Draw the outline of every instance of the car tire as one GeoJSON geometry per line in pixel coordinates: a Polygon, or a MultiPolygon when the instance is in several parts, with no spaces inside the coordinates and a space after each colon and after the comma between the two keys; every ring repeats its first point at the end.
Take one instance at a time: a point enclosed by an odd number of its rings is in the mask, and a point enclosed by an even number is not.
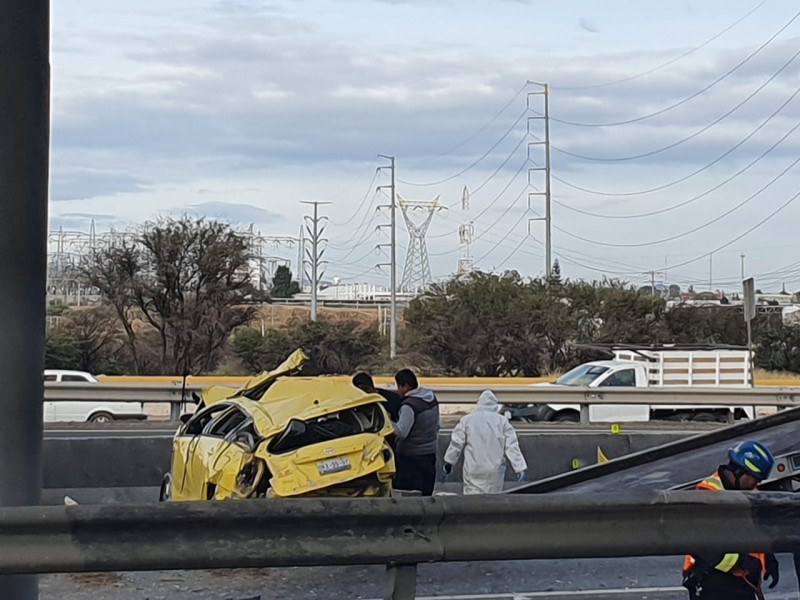
{"type": "Polygon", "coordinates": [[[93,414],[87,419],[88,422],[95,423],[108,423],[114,421],[113,415],[105,411],[101,411],[93,414]]]}
{"type": "Polygon", "coordinates": [[[705,422],[707,423],[720,422],[721,420],[718,415],[708,412],[700,412],[694,414],[691,419],[694,422],[705,422]]]}
{"type": "Polygon", "coordinates": [[[167,502],[171,501],[172,495],[172,486],[171,475],[168,473],[163,476],[159,492],[159,502],[167,502]]]}
{"type": "Polygon", "coordinates": [[[553,416],[552,420],[553,422],[572,423],[580,423],[580,413],[576,411],[572,410],[564,410],[558,412],[553,416]]]}

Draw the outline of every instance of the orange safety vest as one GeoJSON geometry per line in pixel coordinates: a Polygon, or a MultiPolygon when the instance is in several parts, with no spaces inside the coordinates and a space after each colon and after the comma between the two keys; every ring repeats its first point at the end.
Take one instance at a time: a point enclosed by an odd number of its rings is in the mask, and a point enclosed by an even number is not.
{"type": "MultiPolygon", "coordinates": [[[[716,473],[699,483],[696,487],[697,490],[724,491],[724,487],[721,478],[716,473]]],[[[696,564],[694,557],[690,555],[686,555],[684,560],[683,571],[685,573],[691,570],[696,564]]],[[[763,553],[751,553],[749,554],[760,561],[762,568],[762,577],[766,572],[766,555],[763,553]]],[[[739,569],[733,569],[730,573],[737,576],[744,577],[744,573],[736,571],[739,569]]]]}

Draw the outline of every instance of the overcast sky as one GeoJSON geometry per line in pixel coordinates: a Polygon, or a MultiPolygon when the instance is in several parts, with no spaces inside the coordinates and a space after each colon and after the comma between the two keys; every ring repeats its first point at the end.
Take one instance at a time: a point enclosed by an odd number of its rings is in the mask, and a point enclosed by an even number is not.
{"type": "MultiPolygon", "coordinates": [[[[479,269],[515,269],[530,277],[542,272],[544,228],[535,218],[543,213],[543,172],[527,170],[544,164],[543,147],[530,144],[543,136],[541,96],[527,96],[542,89],[526,80],[550,83],[553,245],[565,276],[586,278],[617,277],[643,283],[655,269],[657,279],[698,287],[736,288],[742,253],[760,288],[800,290],[800,199],[800,119],[800,6],[789,0],[707,0],[700,2],[468,0],[113,1],[66,0],[53,4],[53,129],[51,229],[86,230],[93,218],[99,230],[125,226],[167,213],[204,214],[254,226],[266,235],[297,236],[308,199],[333,202],[320,210],[330,216],[327,276],[386,284],[388,276],[372,266],[387,259],[373,248],[386,241],[387,213],[375,211],[388,200],[374,189],[389,182],[386,172],[374,177],[379,153],[397,156],[398,195],[409,200],[440,200],[445,209],[434,215],[427,242],[434,277],[446,278],[457,266],[461,190],[468,186],[475,232],[471,252],[479,269]]],[[[399,233],[401,270],[408,237],[404,227],[399,233]]],[[[295,257],[295,249],[275,248],[273,253],[295,257]]]]}

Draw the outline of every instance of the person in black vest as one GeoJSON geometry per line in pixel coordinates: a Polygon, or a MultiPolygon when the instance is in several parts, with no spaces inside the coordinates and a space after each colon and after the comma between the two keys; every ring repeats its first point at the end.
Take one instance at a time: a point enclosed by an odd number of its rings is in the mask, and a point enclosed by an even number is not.
{"type": "Polygon", "coordinates": [[[397,471],[393,485],[394,489],[407,490],[417,490],[424,496],[432,496],[436,477],[436,454],[440,424],[438,401],[433,391],[419,386],[416,376],[411,370],[403,369],[395,375],[397,389],[403,400],[400,406],[398,418],[394,425],[398,441],[395,460],[397,471]]]}
{"type": "Polygon", "coordinates": [[[357,388],[368,394],[377,394],[383,397],[386,401],[387,405],[386,407],[392,421],[396,422],[399,417],[400,406],[403,400],[402,396],[398,393],[394,391],[375,387],[373,379],[368,373],[362,372],[358,372],[352,379],[352,385],[357,388]]]}

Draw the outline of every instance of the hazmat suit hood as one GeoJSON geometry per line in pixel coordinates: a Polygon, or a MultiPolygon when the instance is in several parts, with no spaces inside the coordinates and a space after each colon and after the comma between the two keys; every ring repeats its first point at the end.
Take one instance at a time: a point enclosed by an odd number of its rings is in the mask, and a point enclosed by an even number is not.
{"type": "Polygon", "coordinates": [[[477,408],[480,410],[490,411],[493,412],[497,412],[498,408],[498,402],[496,397],[494,393],[490,390],[486,390],[481,393],[477,403],[477,408]]]}

